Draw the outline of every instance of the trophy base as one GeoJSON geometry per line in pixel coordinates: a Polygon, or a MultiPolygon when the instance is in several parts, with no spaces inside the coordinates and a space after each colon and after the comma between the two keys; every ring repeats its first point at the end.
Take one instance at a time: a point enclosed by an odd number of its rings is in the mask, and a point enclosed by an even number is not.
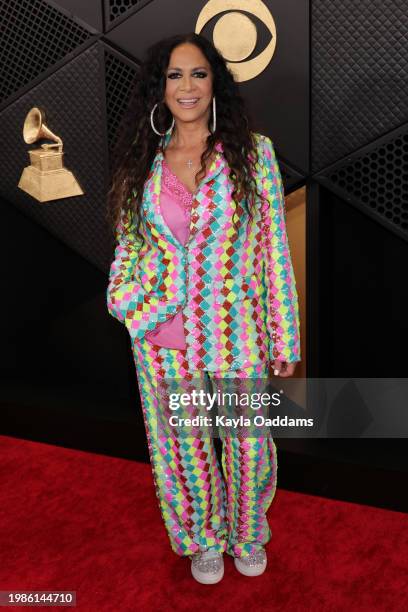
{"type": "Polygon", "coordinates": [[[44,202],[78,196],[84,194],[72,172],[64,168],[54,170],[42,171],[30,165],[24,169],[19,182],[18,187],[40,202],[44,202]]]}

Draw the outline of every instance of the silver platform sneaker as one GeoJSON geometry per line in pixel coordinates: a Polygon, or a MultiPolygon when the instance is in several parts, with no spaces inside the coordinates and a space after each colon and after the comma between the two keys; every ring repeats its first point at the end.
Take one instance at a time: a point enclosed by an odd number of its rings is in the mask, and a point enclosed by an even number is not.
{"type": "Polygon", "coordinates": [[[191,571],[194,578],[199,582],[203,584],[216,584],[223,578],[224,572],[224,566],[223,555],[214,549],[210,549],[203,552],[198,553],[192,556],[191,563],[191,571]]]}
{"type": "Polygon", "coordinates": [[[262,548],[252,553],[244,556],[240,558],[235,557],[234,562],[236,569],[242,574],[246,576],[256,576],[260,575],[265,571],[267,564],[267,560],[266,551],[262,548]]]}

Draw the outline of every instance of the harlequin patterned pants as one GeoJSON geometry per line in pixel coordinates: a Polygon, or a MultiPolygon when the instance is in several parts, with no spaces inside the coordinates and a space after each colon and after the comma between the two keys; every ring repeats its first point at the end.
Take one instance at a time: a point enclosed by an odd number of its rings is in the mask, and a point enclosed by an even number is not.
{"type": "MultiPolygon", "coordinates": [[[[271,436],[248,438],[233,436],[222,438],[222,459],[220,468],[212,437],[179,437],[173,432],[164,436],[157,429],[157,412],[159,405],[158,384],[159,378],[181,378],[188,381],[194,377],[190,370],[185,350],[164,348],[140,339],[133,344],[133,353],[141,401],[155,488],[160,509],[173,551],[180,556],[191,555],[211,547],[236,557],[251,553],[271,539],[271,532],[265,515],[275,495],[277,479],[277,452],[275,444],[271,436]]],[[[202,371],[199,375],[206,378],[208,384],[223,377],[254,378],[267,377],[267,364],[243,369],[214,372],[202,371]]]]}

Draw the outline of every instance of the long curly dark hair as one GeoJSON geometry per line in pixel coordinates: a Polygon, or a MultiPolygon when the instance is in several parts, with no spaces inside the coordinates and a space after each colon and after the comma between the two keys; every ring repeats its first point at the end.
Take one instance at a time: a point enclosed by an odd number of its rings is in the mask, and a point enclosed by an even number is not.
{"type": "MultiPolygon", "coordinates": [[[[188,33],[175,35],[159,41],[149,48],[135,80],[127,109],[121,121],[111,163],[112,179],[107,199],[107,218],[114,234],[123,212],[135,232],[137,238],[144,242],[140,229],[141,216],[140,212],[145,182],[147,178],[161,139],[152,129],[150,122],[150,114],[155,103],[164,102],[166,83],[166,72],[173,49],[184,43],[194,44],[201,50],[211,67],[213,78],[213,93],[216,97],[217,116],[216,131],[207,137],[207,146],[201,157],[201,167],[196,176],[197,182],[204,178],[207,160],[211,155],[217,142],[221,141],[233,184],[232,200],[239,202],[242,198],[248,215],[252,217],[251,208],[257,196],[262,198],[251,172],[258,160],[256,142],[250,125],[252,121],[234,78],[224,59],[211,42],[201,35],[188,33]]],[[[156,127],[162,134],[171,126],[172,114],[164,103],[159,105],[155,117],[156,127]]],[[[212,114],[210,111],[208,128],[211,133],[212,114]]]]}

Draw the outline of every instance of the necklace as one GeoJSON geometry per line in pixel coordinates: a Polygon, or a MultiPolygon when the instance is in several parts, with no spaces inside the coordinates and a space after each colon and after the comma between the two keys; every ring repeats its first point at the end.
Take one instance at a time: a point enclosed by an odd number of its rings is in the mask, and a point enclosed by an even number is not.
{"type": "MultiPolygon", "coordinates": [[[[190,159],[188,159],[186,163],[186,165],[187,165],[189,169],[191,169],[193,165],[193,161],[190,159]]],[[[173,137],[173,141],[174,143],[174,139],[173,137]]],[[[207,136],[209,135],[208,133],[207,136]]]]}

